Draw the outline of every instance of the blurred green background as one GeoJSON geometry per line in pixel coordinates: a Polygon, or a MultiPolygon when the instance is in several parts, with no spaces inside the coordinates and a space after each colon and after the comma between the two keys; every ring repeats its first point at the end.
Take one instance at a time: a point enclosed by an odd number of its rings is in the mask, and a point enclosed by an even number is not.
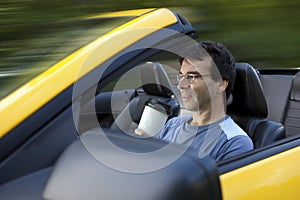
{"type": "MultiPolygon", "coordinates": [[[[50,38],[48,34],[56,31],[57,27],[61,26],[61,22],[79,17],[112,11],[132,9],[160,7],[166,7],[174,10],[184,15],[194,26],[197,30],[200,37],[198,40],[216,40],[225,44],[232,52],[235,56],[237,61],[242,61],[251,63],[257,68],[293,68],[300,67],[300,33],[300,1],[294,0],[287,1],[283,0],[186,0],[155,1],[143,0],[55,0],[48,1],[35,0],[1,0],[0,7],[0,55],[0,85],[5,85],[8,81],[12,81],[7,74],[18,73],[26,68],[31,68],[32,62],[41,60],[51,56],[51,52],[53,48],[53,40],[59,41],[63,41],[72,37],[72,32],[68,32],[68,27],[60,27],[60,32],[54,36],[47,40],[41,40],[42,36],[50,38]]],[[[55,54],[64,53],[63,54],[69,53],[67,49],[61,49],[55,54]]],[[[53,62],[58,61],[59,56],[52,58],[53,62]]],[[[82,45],[78,39],[78,46],[82,45]]]]}

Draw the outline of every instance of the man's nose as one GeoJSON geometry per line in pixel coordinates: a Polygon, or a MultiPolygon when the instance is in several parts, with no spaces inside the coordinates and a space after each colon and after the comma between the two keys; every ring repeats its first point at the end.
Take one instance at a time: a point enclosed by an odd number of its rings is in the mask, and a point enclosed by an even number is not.
{"type": "Polygon", "coordinates": [[[189,87],[189,85],[188,81],[184,78],[182,78],[179,82],[177,86],[178,89],[184,89],[189,87]]]}

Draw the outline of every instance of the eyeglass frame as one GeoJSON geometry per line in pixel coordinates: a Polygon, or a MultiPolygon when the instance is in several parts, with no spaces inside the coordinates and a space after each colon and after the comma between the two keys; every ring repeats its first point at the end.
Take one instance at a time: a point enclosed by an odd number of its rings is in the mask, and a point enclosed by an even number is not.
{"type": "Polygon", "coordinates": [[[211,74],[204,74],[194,73],[190,73],[184,74],[186,75],[179,73],[181,74],[177,74],[176,77],[178,82],[179,82],[183,80],[183,78],[189,82],[189,83],[193,83],[196,79],[198,79],[202,78],[206,76],[211,76],[211,74]]]}

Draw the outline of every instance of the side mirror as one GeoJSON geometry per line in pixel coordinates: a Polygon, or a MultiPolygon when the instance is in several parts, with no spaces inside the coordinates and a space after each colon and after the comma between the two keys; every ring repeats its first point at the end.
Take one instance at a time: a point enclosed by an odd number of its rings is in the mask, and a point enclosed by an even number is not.
{"type": "Polygon", "coordinates": [[[68,147],[59,159],[55,166],[44,191],[44,198],[49,199],[98,199],[115,200],[119,199],[142,200],[153,200],[157,199],[164,200],[191,199],[205,199],[210,200],[217,199],[221,199],[221,192],[219,178],[216,168],[215,162],[208,158],[199,159],[193,151],[184,149],[184,147],[173,144],[169,144],[159,140],[151,138],[135,138],[119,131],[114,131],[108,130],[103,134],[95,130],[84,134],[76,141],[68,147]],[[157,156],[155,153],[165,148],[166,150],[157,156]],[[176,158],[173,162],[167,163],[172,157],[176,158]],[[112,143],[116,149],[111,148],[112,143]]]}

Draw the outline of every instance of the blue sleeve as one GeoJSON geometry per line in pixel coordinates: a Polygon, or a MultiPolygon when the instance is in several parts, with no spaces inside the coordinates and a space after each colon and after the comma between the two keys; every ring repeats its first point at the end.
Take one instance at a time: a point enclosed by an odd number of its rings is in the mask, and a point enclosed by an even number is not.
{"type": "Polygon", "coordinates": [[[176,130],[183,122],[183,118],[179,117],[174,117],[167,121],[167,122],[163,128],[160,132],[159,134],[159,138],[165,141],[171,142],[174,138],[177,133],[176,130]]]}
{"type": "Polygon", "coordinates": [[[249,137],[245,136],[236,136],[227,141],[220,150],[217,156],[216,160],[219,160],[235,156],[239,155],[248,151],[253,150],[253,145],[252,141],[249,137]]]}
{"type": "Polygon", "coordinates": [[[168,137],[169,127],[172,126],[174,118],[173,118],[169,120],[168,120],[166,124],[165,124],[163,128],[160,132],[159,134],[159,138],[166,141],[170,141],[166,139],[167,135],[168,137]]]}

